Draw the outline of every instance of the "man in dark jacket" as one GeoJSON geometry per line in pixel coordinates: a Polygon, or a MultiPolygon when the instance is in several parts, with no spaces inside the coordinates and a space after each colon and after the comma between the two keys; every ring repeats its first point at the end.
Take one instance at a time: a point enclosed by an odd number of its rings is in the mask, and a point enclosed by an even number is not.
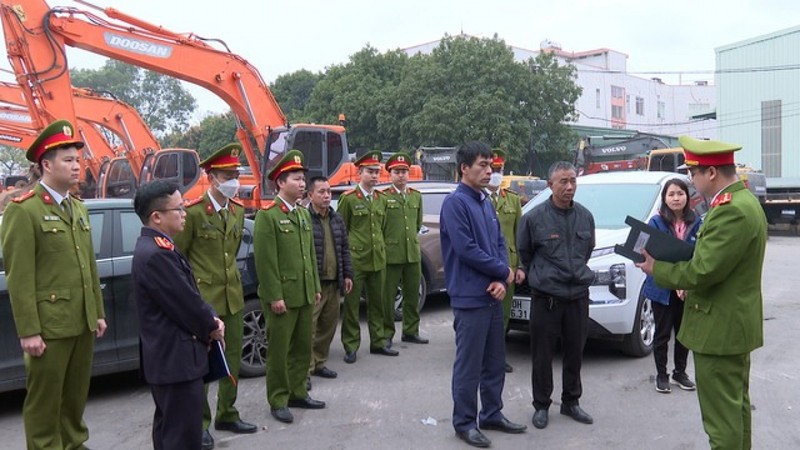
{"type": "Polygon", "coordinates": [[[352,289],[353,273],[346,227],[341,216],[330,207],[331,199],[331,190],[327,177],[312,177],[309,186],[310,212],[313,231],[318,271],[322,290],[320,302],[314,306],[312,333],[312,353],[309,374],[325,378],[337,378],[337,373],[325,366],[339,318],[340,297],[349,293],[352,289]]]}
{"type": "Polygon", "coordinates": [[[570,162],[555,162],[548,171],[548,185],[552,191],[551,197],[524,215],[520,227],[517,241],[521,264],[526,270],[532,293],[530,329],[532,360],[532,386],[535,411],[532,421],[534,426],[541,429],[547,426],[553,388],[552,362],[554,349],[560,338],[563,351],[563,379],[561,413],[587,425],[593,423],[592,417],[581,409],[578,402],[582,392],[580,373],[583,351],[588,331],[589,301],[589,288],[595,276],[587,264],[595,245],[595,228],[593,216],[587,209],[573,200],[576,189],[576,169],[570,162]]]}
{"type": "Polygon", "coordinates": [[[490,181],[492,152],[486,144],[479,142],[468,142],[457,150],[457,161],[462,180],[455,192],[445,197],[440,216],[440,234],[447,286],[454,314],[454,327],[456,335],[456,354],[453,368],[452,393],[454,403],[453,424],[457,436],[472,446],[487,447],[492,443],[479,429],[495,429],[509,433],[523,433],[527,426],[510,422],[503,414],[502,392],[505,378],[505,355],[502,301],[508,285],[514,278],[514,271],[508,265],[506,246],[494,208],[484,189],[490,181]],[[480,422],[477,424],[477,393],[480,388],[481,400],[480,422]]]}
{"type": "Polygon", "coordinates": [[[132,267],[133,291],[139,317],[141,366],[145,379],[150,386],[156,407],[152,431],[153,445],[155,450],[190,449],[201,449],[203,405],[205,399],[203,378],[208,371],[208,347],[211,340],[223,340],[224,324],[199,294],[189,262],[175,247],[171,238],[183,230],[186,215],[178,186],[163,179],[139,186],[134,201],[134,208],[144,225],[134,250],[132,267]]]}

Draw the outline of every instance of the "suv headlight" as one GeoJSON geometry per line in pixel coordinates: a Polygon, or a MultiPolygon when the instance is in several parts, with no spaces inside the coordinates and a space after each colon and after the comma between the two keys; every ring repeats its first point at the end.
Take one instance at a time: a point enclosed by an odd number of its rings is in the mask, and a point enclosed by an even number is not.
{"type": "Polygon", "coordinates": [[[608,269],[595,270],[595,278],[593,282],[593,286],[608,286],[609,290],[613,295],[622,300],[626,299],[626,267],[624,263],[611,265],[608,269]]]}

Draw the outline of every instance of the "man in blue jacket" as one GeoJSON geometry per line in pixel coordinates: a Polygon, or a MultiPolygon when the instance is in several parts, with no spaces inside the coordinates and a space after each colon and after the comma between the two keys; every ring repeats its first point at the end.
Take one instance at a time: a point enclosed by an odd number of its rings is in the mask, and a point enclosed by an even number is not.
{"type": "Polygon", "coordinates": [[[440,218],[440,233],[447,287],[454,313],[454,327],[456,335],[456,354],[453,368],[452,393],[454,403],[453,424],[457,436],[474,447],[488,447],[492,442],[477,428],[498,430],[510,433],[523,433],[527,426],[510,422],[502,413],[502,393],[505,375],[504,327],[502,303],[508,284],[514,280],[514,272],[508,265],[506,246],[495,210],[485,190],[491,175],[492,152],[489,146],[480,142],[467,142],[457,150],[457,162],[461,176],[461,182],[455,191],[444,200],[440,218]],[[480,423],[476,423],[478,388],[481,395],[480,423]]]}

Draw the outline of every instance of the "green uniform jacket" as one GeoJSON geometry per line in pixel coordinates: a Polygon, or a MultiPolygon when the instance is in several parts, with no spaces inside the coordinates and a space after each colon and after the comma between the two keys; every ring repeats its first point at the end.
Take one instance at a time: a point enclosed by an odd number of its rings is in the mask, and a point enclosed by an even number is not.
{"type": "Polygon", "coordinates": [[[724,189],[717,198],[718,203],[707,214],[697,236],[697,242],[692,260],[674,264],[656,261],[654,269],[654,279],[659,286],[670,289],[687,289],[687,294],[681,327],[677,338],[688,348],[699,353],[715,355],[733,355],[747,353],[763,345],[763,317],[761,281],[767,234],[767,225],[764,213],[758,201],[740,180],[724,189]]]}
{"type": "Polygon", "coordinates": [[[393,186],[382,191],[385,195],[386,207],[386,217],[383,232],[386,248],[387,264],[403,264],[421,261],[421,255],[418,234],[422,226],[422,194],[418,191],[407,187],[407,193],[405,197],[393,186]]]}
{"type": "Polygon", "coordinates": [[[227,224],[215,209],[207,192],[204,196],[187,203],[185,229],[174,238],[174,242],[191,263],[197,286],[203,299],[212,306],[217,313],[223,316],[236,314],[244,308],[243,292],[240,274],[237,263],[237,254],[241,242],[244,223],[244,207],[232,200],[228,202],[228,213],[227,224]]]}
{"type": "Polygon", "coordinates": [[[373,272],[385,269],[386,263],[386,252],[383,231],[386,215],[386,196],[375,189],[372,201],[365,199],[360,187],[340,195],[337,212],[341,215],[347,228],[352,262],[354,270],[373,272]]]}
{"type": "Polygon", "coordinates": [[[520,197],[515,193],[507,189],[499,189],[499,196],[495,206],[496,213],[501,226],[501,230],[505,239],[507,247],[507,254],[510,268],[516,269],[519,264],[519,257],[516,246],[517,234],[518,227],[521,219],[521,206],[520,197]]]}
{"type": "Polygon", "coordinates": [[[45,188],[37,184],[32,191],[9,204],[3,215],[0,233],[9,294],[18,336],[23,337],[40,335],[45,339],[53,339],[73,337],[96,329],[98,319],[105,317],[104,308],[93,247],[91,228],[87,209],[78,198],[72,197],[72,219],[52,198],[45,188]]]}
{"type": "Polygon", "coordinates": [[[287,206],[278,198],[274,203],[268,205],[256,214],[254,229],[254,252],[257,274],[259,282],[258,293],[261,301],[267,304],[283,299],[287,308],[296,308],[315,303],[315,294],[322,291],[318,274],[311,219],[308,210],[302,207],[296,207],[294,212],[290,213],[287,206]]]}

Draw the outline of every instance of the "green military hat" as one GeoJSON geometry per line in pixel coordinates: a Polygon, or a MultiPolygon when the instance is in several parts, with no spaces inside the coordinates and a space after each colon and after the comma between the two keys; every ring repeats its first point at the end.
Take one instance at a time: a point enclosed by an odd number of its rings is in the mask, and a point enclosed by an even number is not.
{"type": "Polygon", "coordinates": [[[57,120],[46,127],[28,149],[26,153],[26,157],[30,162],[38,163],[43,155],[48,151],[58,148],[73,146],[79,149],[84,147],[84,142],[77,138],[75,132],[73,125],[67,120],[57,120]]]}
{"type": "Polygon", "coordinates": [[[233,170],[237,169],[240,165],[239,156],[242,151],[241,145],[237,143],[231,143],[220,148],[207,158],[200,162],[200,166],[207,171],[214,169],[233,170]]]}
{"type": "Polygon", "coordinates": [[[397,152],[390,156],[385,165],[386,170],[390,171],[394,168],[402,168],[409,169],[411,164],[411,156],[404,152],[397,152]]]}
{"type": "Polygon", "coordinates": [[[714,140],[700,140],[687,136],[680,136],[678,140],[681,146],[684,150],[685,162],[683,166],[679,167],[681,169],[698,166],[711,166],[734,165],[734,152],[740,150],[743,146],[714,140]]]}
{"type": "Polygon", "coordinates": [[[358,167],[369,166],[380,166],[382,157],[382,153],[377,150],[373,150],[368,152],[356,160],[354,164],[358,167]]]}
{"type": "Polygon", "coordinates": [[[504,166],[507,155],[505,151],[498,149],[492,151],[492,158],[491,167],[496,168],[502,167],[504,166]]]}
{"type": "Polygon", "coordinates": [[[282,173],[300,170],[307,171],[308,169],[303,166],[303,154],[298,150],[294,149],[288,151],[274,167],[267,174],[268,179],[275,181],[282,173]]]}

